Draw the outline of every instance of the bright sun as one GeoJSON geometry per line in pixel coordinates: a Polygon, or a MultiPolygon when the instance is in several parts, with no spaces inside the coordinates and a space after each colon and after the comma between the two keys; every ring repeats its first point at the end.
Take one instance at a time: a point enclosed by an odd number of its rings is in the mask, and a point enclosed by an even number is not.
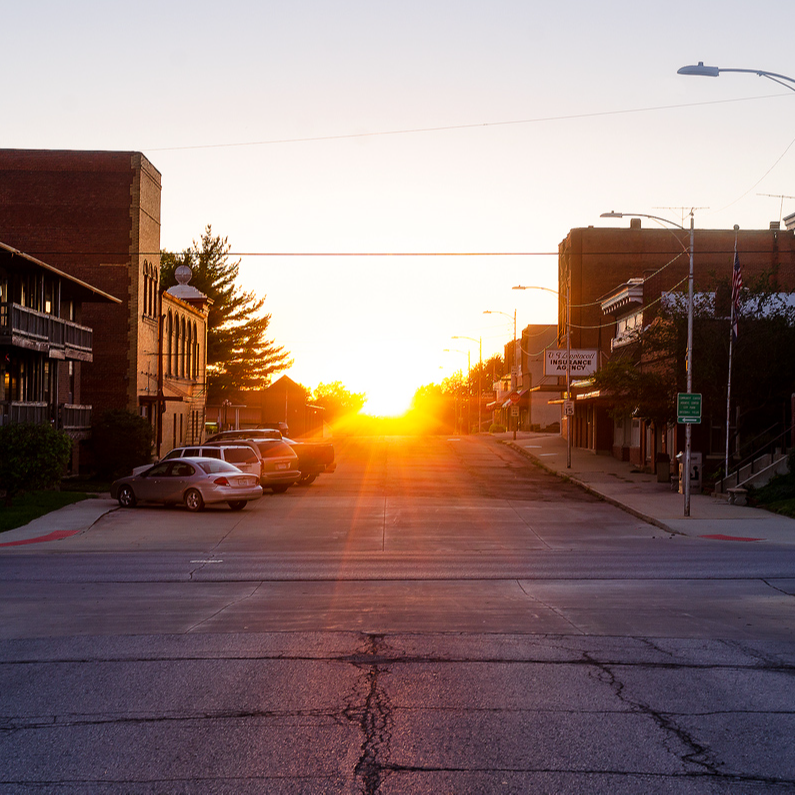
{"type": "Polygon", "coordinates": [[[389,417],[403,416],[410,407],[413,396],[413,389],[408,392],[402,391],[393,383],[385,387],[375,388],[367,391],[367,400],[362,410],[364,414],[372,416],[389,417]]]}

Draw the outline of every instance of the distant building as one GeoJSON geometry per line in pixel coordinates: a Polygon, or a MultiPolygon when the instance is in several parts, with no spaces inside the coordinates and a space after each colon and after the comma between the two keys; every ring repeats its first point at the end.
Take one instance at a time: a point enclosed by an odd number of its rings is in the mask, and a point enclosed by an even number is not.
{"type": "MultiPolygon", "coordinates": [[[[81,376],[83,367],[92,362],[95,336],[92,329],[82,323],[84,304],[96,303],[113,306],[121,303],[118,299],[25,253],[0,242],[0,425],[23,423],[49,424],[65,431],[76,441],[87,437],[91,424],[92,407],[82,394],[81,376]]],[[[70,470],[76,471],[79,463],[78,446],[75,445],[70,470]]]]}
{"type": "Polygon", "coordinates": [[[308,403],[306,390],[287,376],[283,376],[264,390],[250,390],[237,392],[224,404],[207,407],[207,422],[215,429],[255,428],[263,424],[285,423],[289,429],[289,435],[294,438],[313,435],[322,435],[326,433],[325,424],[325,408],[308,403]]]}
{"type": "Polygon", "coordinates": [[[559,405],[562,393],[557,378],[545,376],[545,363],[546,351],[557,346],[557,326],[545,324],[530,324],[522,330],[521,339],[507,343],[504,348],[505,372],[500,380],[493,384],[497,402],[494,406],[494,420],[507,428],[527,431],[559,428],[561,409],[559,405]],[[512,403],[510,396],[515,391],[519,396],[519,403],[512,403]]]}

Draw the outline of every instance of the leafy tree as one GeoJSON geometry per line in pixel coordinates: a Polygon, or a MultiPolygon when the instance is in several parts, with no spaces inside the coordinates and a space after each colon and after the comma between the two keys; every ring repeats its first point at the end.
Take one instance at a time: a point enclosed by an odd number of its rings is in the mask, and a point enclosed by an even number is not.
{"type": "Polygon", "coordinates": [[[133,468],[150,462],[153,438],[151,423],[136,413],[125,410],[108,410],[97,415],[92,422],[91,446],[94,454],[97,471],[101,476],[111,480],[129,474],[133,468]]]}
{"type": "Polygon", "coordinates": [[[428,384],[417,389],[412,401],[410,415],[417,431],[421,433],[446,433],[452,431],[455,425],[455,397],[438,384],[428,384]]]}
{"type": "Polygon", "coordinates": [[[615,418],[635,415],[649,419],[661,426],[675,418],[675,379],[672,371],[643,369],[640,364],[632,359],[612,359],[594,375],[595,386],[609,394],[611,401],[611,415],[615,418]]]}
{"type": "MultiPolygon", "coordinates": [[[[732,380],[732,405],[740,407],[739,430],[747,439],[785,417],[795,382],[795,309],[782,299],[772,274],[764,273],[747,281],[741,300],[738,338],[733,347],[732,380]]],[[[683,299],[659,308],[657,316],[637,335],[633,344],[624,349],[595,375],[595,385],[615,398],[613,416],[634,413],[659,422],[675,419],[676,393],[686,391],[687,301],[683,299]]],[[[703,395],[703,416],[725,421],[728,377],[730,284],[727,279],[713,279],[707,289],[715,292],[698,296],[694,304],[693,345],[693,391],[703,395]]]]}
{"type": "Polygon", "coordinates": [[[58,484],[66,469],[72,449],[72,442],[67,434],[50,426],[29,423],[0,425],[0,483],[6,494],[5,500],[9,504],[12,497],[25,491],[53,488],[58,484]]]}
{"type": "Polygon", "coordinates": [[[321,406],[326,409],[326,420],[331,423],[345,416],[358,413],[364,405],[366,400],[366,393],[351,393],[339,380],[328,384],[320,383],[311,395],[311,402],[316,405],[321,406]]]}
{"type": "Polygon", "coordinates": [[[213,234],[208,224],[199,242],[194,240],[191,247],[178,254],[166,251],[161,251],[161,288],[167,289],[177,283],[175,273],[177,266],[186,265],[192,269],[191,285],[207,295],[212,301],[209,311],[207,353],[207,392],[210,399],[218,400],[230,391],[262,388],[269,383],[271,375],[289,368],[292,363],[289,353],[265,337],[272,315],[262,313],[265,297],[259,298],[252,292],[244,292],[237,284],[240,262],[229,260],[230,247],[227,239],[213,234]]]}

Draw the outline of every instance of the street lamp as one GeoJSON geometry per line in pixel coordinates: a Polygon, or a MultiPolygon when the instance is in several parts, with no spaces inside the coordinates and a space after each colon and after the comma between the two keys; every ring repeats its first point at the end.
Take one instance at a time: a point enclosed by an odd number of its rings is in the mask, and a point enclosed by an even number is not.
{"type": "MultiPolygon", "coordinates": [[[[511,381],[512,390],[516,390],[518,383],[518,374],[522,371],[517,368],[517,354],[516,350],[517,346],[516,323],[516,308],[513,314],[513,355],[511,381]]],[[[510,314],[497,310],[484,310],[482,314],[501,314],[510,318],[510,314]]],[[[517,418],[514,430],[514,441],[516,438],[516,434],[518,426],[518,416],[517,418]]]]}
{"type": "MultiPolygon", "coordinates": [[[[693,334],[694,282],[694,213],[691,209],[690,216],[688,299],[688,317],[686,359],[685,358],[686,372],[687,394],[692,394],[692,356],[693,334]]],[[[684,508],[684,516],[690,517],[690,475],[692,440],[692,423],[685,423],[685,456],[683,478],[684,508]]],[[[623,213],[613,211],[600,214],[604,218],[643,217],[669,224],[684,231],[685,227],[668,219],[653,215],[641,213],[623,213]]]]}
{"type": "Polygon", "coordinates": [[[477,339],[466,336],[452,336],[451,339],[466,339],[474,342],[478,342],[479,346],[479,360],[478,383],[478,433],[480,433],[482,429],[482,388],[481,384],[482,374],[482,338],[477,339]]]}
{"type": "Polygon", "coordinates": [[[677,70],[677,74],[702,76],[717,77],[724,72],[746,73],[755,74],[761,77],[765,77],[795,92],[795,86],[788,84],[791,83],[795,84],[795,79],[782,75],[763,70],[751,69],[727,68],[722,68],[711,66],[706,66],[701,61],[696,65],[690,65],[684,66],[677,70]]]}
{"type": "MultiPolygon", "coordinates": [[[[572,401],[571,392],[571,324],[570,311],[571,307],[570,294],[570,277],[569,279],[569,288],[567,288],[566,336],[567,342],[566,396],[566,401],[572,401]]],[[[567,451],[567,468],[571,469],[572,435],[572,421],[568,414],[566,419],[567,451]]],[[[549,288],[533,285],[529,286],[517,285],[511,289],[520,290],[536,289],[549,292],[559,296],[559,292],[549,288]]]]}
{"type": "MultiPolygon", "coordinates": [[[[445,348],[443,352],[454,352],[467,355],[468,367],[468,378],[467,382],[469,385],[470,359],[470,355],[469,351],[465,351],[458,349],[453,349],[445,348]]],[[[458,410],[456,407],[456,426],[458,423],[458,410]]],[[[467,421],[469,424],[469,420],[467,417],[467,421]]],[[[460,387],[459,392],[460,394],[460,387]]]]}

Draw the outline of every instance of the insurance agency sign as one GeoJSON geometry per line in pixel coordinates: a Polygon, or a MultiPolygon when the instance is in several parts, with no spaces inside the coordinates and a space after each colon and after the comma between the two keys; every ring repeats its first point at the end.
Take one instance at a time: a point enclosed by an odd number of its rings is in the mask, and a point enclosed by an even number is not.
{"type": "MultiPolygon", "coordinates": [[[[598,350],[571,349],[571,376],[576,377],[590,376],[597,372],[598,350]]],[[[567,349],[551,349],[546,351],[545,365],[544,376],[567,376],[567,349]]]]}

